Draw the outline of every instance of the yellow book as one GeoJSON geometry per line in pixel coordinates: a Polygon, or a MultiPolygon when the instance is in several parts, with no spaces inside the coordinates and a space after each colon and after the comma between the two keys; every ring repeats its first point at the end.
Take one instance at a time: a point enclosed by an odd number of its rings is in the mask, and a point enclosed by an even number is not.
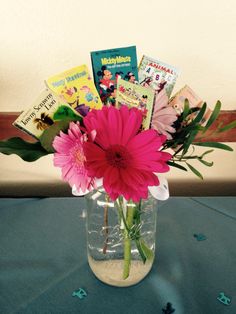
{"type": "Polygon", "coordinates": [[[69,105],[83,116],[87,116],[86,115],[90,109],[99,109],[102,107],[102,103],[86,65],[81,65],[51,77],[45,81],[46,85],[64,102],[68,103],[69,105]]]}

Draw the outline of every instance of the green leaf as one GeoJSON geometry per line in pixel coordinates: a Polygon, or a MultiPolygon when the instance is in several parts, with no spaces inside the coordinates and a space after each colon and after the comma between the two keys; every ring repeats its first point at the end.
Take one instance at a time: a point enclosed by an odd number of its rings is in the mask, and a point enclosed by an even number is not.
{"type": "Polygon", "coordinates": [[[57,121],[43,132],[39,139],[44,149],[50,153],[53,153],[54,151],[53,146],[52,148],[52,143],[56,135],[57,135],[61,132],[59,131],[65,131],[68,129],[70,121],[72,120],[66,119],[65,120],[57,121]]]}
{"type": "Polygon", "coordinates": [[[173,155],[173,158],[175,156],[184,149],[184,147],[182,144],[175,152],[173,155]]]}
{"type": "Polygon", "coordinates": [[[184,144],[183,143],[184,148],[182,154],[182,158],[188,151],[189,147],[192,143],[194,139],[198,133],[198,130],[194,129],[195,130],[192,130],[190,134],[189,135],[189,136],[184,144]]]}
{"type": "Polygon", "coordinates": [[[207,106],[207,105],[208,104],[204,103],[201,108],[198,114],[195,119],[194,119],[192,123],[195,125],[201,122],[202,119],[205,113],[207,106]]]}
{"type": "Polygon", "coordinates": [[[203,180],[203,177],[201,173],[195,168],[190,164],[186,162],[187,165],[192,172],[201,179],[203,180]]]}
{"type": "Polygon", "coordinates": [[[200,157],[201,158],[202,158],[207,154],[211,153],[215,150],[212,149],[210,150],[208,150],[203,153],[200,157]]]}
{"type": "Polygon", "coordinates": [[[143,263],[145,264],[147,258],[146,257],[145,253],[143,251],[142,247],[140,243],[140,240],[139,239],[135,239],[135,242],[141,258],[142,258],[143,263]]]}
{"type": "Polygon", "coordinates": [[[200,146],[208,147],[212,147],[225,150],[229,151],[233,151],[233,149],[229,146],[225,144],[216,142],[194,142],[193,145],[200,146]]]}
{"type": "Polygon", "coordinates": [[[210,167],[213,166],[214,163],[212,162],[208,162],[200,158],[198,158],[199,161],[206,166],[210,167]]]}
{"type": "Polygon", "coordinates": [[[179,164],[175,163],[177,162],[168,161],[167,164],[171,166],[175,167],[184,171],[187,171],[187,169],[183,166],[179,164]]]}
{"type": "Polygon", "coordinates": [[[232,121],[232,122],[228,124],[223,127],[218,129],[218,132],[224,132],[231,129],[236,127],[236,121],[232,121]]]}
{"type": "Polygon", "coordinates": [[[150,249],[142,238],[140,238],[139,241],[140,245],[142,249],[142,251],[145,256],[147,260],[150,260],[154,258],[154,254],[152,250],[150,249]]]}
{"type": "Polygon", "coordinates": [[[32,143],[27,142],[22,139],[18,137],[14,137],[9,139],[5,141],[0,141],[0,152],[7,155],[15,154],[22,158],[25,161],[31,162],[36,160],[48,154],[50,154],[41,146],[40,142],[32,143]]]}
{"type": "Polygon", "coordinates": [[[220,112],[221,106],[221,102],[219,101],[218,100],[213,111],[208,121],[207,122],[206,127],[205,125],[205,130],[203,131],[206,131],[212,124],[217,118],[220,112]]]}
{"type": "Polygon", "coordinates": [[[185,99],[184,104],[184,108],[182,116],[182,120],[186,120],[185,119],[188,115],[189,114],[189,110],[190,108],[188,99],[185,99]]]}

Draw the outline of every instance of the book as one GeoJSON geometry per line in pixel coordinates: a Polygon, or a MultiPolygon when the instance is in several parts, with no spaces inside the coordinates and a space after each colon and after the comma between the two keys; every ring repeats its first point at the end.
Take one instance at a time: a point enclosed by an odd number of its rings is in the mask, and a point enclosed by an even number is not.
{"type": "Polygon", "coordinates": [[[144,55],[141,60],[138,73],[139,78],[139,82],[142,86],[149,87],[155,90],[155,93],[159,93],[163,89],[165,89],[168,97],[170,97],[172,91],[176,82],[179,73],[178,69],[170,65],[158,60],[149,57],[144,55]]]}
{"type": "Polygon", "coordinates": [[[116,92],[118,79],[121,78],[134,83],[138,82],[138,71],[136,49],[135,46],[126,47],[104,50],[90,52],[93,71],[94,81],[102,101],[106,105],[115,105],[116,92]]]}
{"type": "Polygon", "coordinates": [[[185,99],[188,99],[189,103],[189,107],[192,108],[201,107],[201,106],[203,103],[202,99],[187,85],[186,85],[181,89],[170,99],[169,104],[171,106],[176,110],[177,114],[181,114],[182,113],[184,109],[185,99]]]}
{"type": "Polygon", "coordinates": [[[50,91],[46,89],[40,93],[40,94],[29,109],[20,114],[20,115],[13,123],[14,126],[18,128],[37,139],[39,139],[45,130],[52,125],[56,121],[67,119],[82,121],[82,116],[67,104],[62,102],[50,91]]]}
{"type": "Polygon", "coordinates": [[[143,115],[143,123],[142,125],[143,129],[149,129],[150,125],[153,108],[154,96],[155,95],[154,91],[149,88],[146,88],[138,84],[134,84],[130,82],[121,79],[118,80],[117,88],[116,107],[119,107],[125,104],[128,108],[135,107],[141,111],[143,115]]]}
{"type": "MultiPolygon", "coordinates": [[[[192,109],[192,113],[188,116],[188,120],[191,121],[195,118],[199,110],[202,106],[203,104],[203,100],[187,85],[186,85],[181,89],[171,98],[169,102],[169,106],[173,107],[175,110],[177,115],[181,115],[184,109],[185,101],[187,99],[189,104],[189,108],[192,109]]],[[[212,112],[210,108],[207,108],[205,113],[200,123],[204,126],[207,122],[212,112]]]]}
{"type": "Polygon", "coordinates": [[[54,92],[62,101],[67,103],[74,109],[84,116],[92,109],[99,109],[102,107],[102,103],[86,65],[81,65],[48,78],[45,82],[48,88],[54,92]]]}

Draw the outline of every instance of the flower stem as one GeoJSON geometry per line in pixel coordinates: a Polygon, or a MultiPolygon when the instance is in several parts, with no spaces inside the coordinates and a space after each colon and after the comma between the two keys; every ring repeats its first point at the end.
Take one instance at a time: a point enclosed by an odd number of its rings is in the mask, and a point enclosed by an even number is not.
{"type": "MultiPolygon", "coordinates": [[[[104,207],[104,229],[105,239],[103,249],[103,254],[106,254],[107,250],[108,236],[108,207],[106,204],[104,207]]],[[[105,198],[106,202],[109,202],[109,196],[106,196],[105,198]]]]}
{"type": "Polygon", "coordinates": [[[124,279],[128,278],[130,270],[131,260],[131,239],[129,234],[129,230],[130,230],[133,224],[133,220],[135,211],[135,208],[136,207],[127,205],[126,226],[127,224],[128,229],[126,228],[124,232],[124,260],[123,279],[124,279]]]}
{"type": "Polygon", "coordinates": [[[141,213],[141,201],[137,204],[133,203],[127,204],[124,202],[122,197],[117,198],[117,204],[120,220],[120,224],[124,223],[123,224],[123,228],[124,258],[123,279],[128,278],[130,272],[131,258],[131,246],[132,240],[134,240],[140,255],[141,259],[142,258],[144,265],[147,259],[153,259],[153,253],[151,249],[150,250],[142,238],[141,240],[140,229],[139,231],[141,221],[140,217],[141,213]],[[128,207],[127,208],[126,213],[126,218],[124,212],[124,206],[128,207]]]}

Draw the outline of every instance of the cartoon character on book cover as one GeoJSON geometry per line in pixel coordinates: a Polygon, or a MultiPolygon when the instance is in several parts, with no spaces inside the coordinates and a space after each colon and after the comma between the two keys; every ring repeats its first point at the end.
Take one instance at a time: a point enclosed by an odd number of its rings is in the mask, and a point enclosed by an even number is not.
{"type": "Polygon", "coordinates": [[[154,96],[154,91],[149,88],[146,88],[142,86],[126,81],[122,79],[118,79],[117,90],[116,105],[119,109],[120,106],[125,105],[129,107],[129,108],[134,107],[138,108],[142,113],[144,118],[143,123],[142,125],[143,129],[148,129],[150,125],[151,117],[153,108],[154,96]]]}
{"type": "Polygon", "coordinates": [[[174,87],[179,71],[174,67],[165,63],[146,56],[143,57],[140,63],[138,75],[139,75],[139,82],[142,86],[149,87],[155,90],[155,94],[159,94],[164,88],[169,98],[174,87]]]}
{"type": "Polygon", "coordinates": [[[134,83],[138,83],[138,73],[137,60],[136,49],[135,46],[120,48],[98,51],[91,52],[91,56],[93,72],[95,84],[104,105],[114,105],[117,89],[117,81],[121,78],[127,81],[134,83]]]}
{"type": "Polygon", "coordinates": [[[90,109],[99,109],[103,106],[99,96],[94,84],[89,74],[88,69],[86,65],[82,65],[54,76],[50,78],[45,81],[47,85],[53,92],[59,96],[61,100],[69,104],[69,105],[83,116],[86,116],[90,109]]]}

